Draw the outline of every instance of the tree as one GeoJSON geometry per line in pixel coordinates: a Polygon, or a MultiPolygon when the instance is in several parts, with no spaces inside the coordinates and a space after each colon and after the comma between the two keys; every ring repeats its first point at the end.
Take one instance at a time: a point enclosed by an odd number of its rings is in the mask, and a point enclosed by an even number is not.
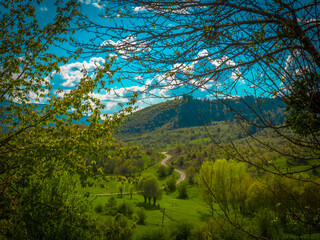
{"type": "Polygon", "coordinates": [[[146,213],[144,209],[145,208],[138,208],[136,212],[137,212],[138,217],[138,221],[137,223],[141,225],[145,225],[145,221],[147,217],[146,213]]]}
{"type": "Polygon", "coordinates": [[[166,181],[166,187],[168,192],[174,192],[176,189],[176,180],[174,176],[173,175],[169,177],[168,177],[166,181]]]}
{"type": "MultiPolygon", "coordinates": [[[[112,77],[110,70],[110,62],[106,61],[102,64],[97,65],[94,74],[85,69],[79,69],[82,73],[83,77],[70,92],[62,94],[62,90],[53,88],[51,81],[53,71],[59,73],[61,64],[66,64],[69,60],[79,57],[82,49],[77,49],[71,54],[64,56],[55,55],[55,46],[66,44],[70,41],[70,36],[74,33],[73,29],[83,26],[79,18],[78,1],[56,1],[54,18],[46,23],[39,24],[35,11],[40,8],[41,1],[10,0],[0,3],[1,14],[0,19],[0,107],[0,176],[1,188],[0,203],[1,207],[0,218],[0,235],[5,238],[23,239],[46,238],[64,238],[73,239],[78,238],[80,234],[85,238],[103,237],[94,220],[86,215],[87,200],[79,195],[75,190],[75,185],[81,180],[82,184],[86,184],[87,176],[97,176],[92,170],[99,161],[97,157],[102,143],[107,147],[114,146],[112,133],[126,113],[124,111],[102,120],[101,110],[104,106],[92,94],[95,89],[106,90],[107,76],[112,77]],[[87,115],[88,126],[72,124],[87,115]],[[75,172],[79,178],[74,177],[75,172]]],[[[97,174],[102,173],[102,168],[97,168],[97,174]]]]}
{"type": "MultiPolygon", "coordinates": [[[[312,175],[299,175],[298,172],[306,172],[319,168],[320,149],[319,132],[319,78],[320,68],[319,31],[320,23],[318,17],[319,1],[268,0],[258,1],[238,1],[234,0],[224,1],[118,1],[113,2],[113,7],[105,7],[105,15],[116,24],[103,25],[91,21],[87,31],[97,34],[93,43],[81,45],[88,50],[112,54],[119,67],[123,69],[116,77],[127,80],[131,79],[141,86],[140,91],[152,97],[173,98],[190,94],[198,98],[199,92],[204,92],[211,98],[226,104],[225,112],[230,111],[236,115],[245,135],[249,135],[252,139],[246,143],[250,151],[244,152],[237,143],[231,141],[227,148],[212,137],[212,141],[225,150],[229,157],[258,168],[263,172],[284,178],[290,178],[300,182],[310,181],[318,189],[319,185],[312,175]],[[287,110],[285,121],[280,125],[268,113],[260,110],[265,103],[264,98],[278,97],[283,103],[287,110]],[[259,154],[256,145],[267,149],[271,152],[279,153],[286,160],[288,168],[282,170],[275,164],[259,154]],[[255,133],[267,128],[269,135],[283,140],[286,147],[258,137],[255,133]],[[297,161],[303,161],[307,167],[300,170],[289,167],[297,161]],[[238,100],[243,106],[241,110],[234,110],[230,98],[238,100]],[[245,113],[249,111],[255,114],[255,118],[247,118],[245,113]],[[254,157],[259,155],[259,165],[254,157]]],[[[311,228],[318,230],[311,220],[304,219],[311,228]]]]}
{"type": "Polygon", "coordinates": [[[141,192],[141,194],[144,198],[144,202],[146,203],[148,199],[149,205],[150,203],[153,198],[153,205],[155,205],[157,200],[161,199],[162,194],[162,190],[160,186],[158,180],[157,182],[156,178],[148,178],[144,180],[141,180],[138,187],[141,192]]]}
{"type": "Polygon", "coordinates": [[[157,171],[158,175],[159,178],[163,178],[167,176],[168,174],[168,170],[166,166],[162,165],[159,166],[157,171]]]}
{"type": "Polygon", "coordinates": [[[122,198],[123,191],[124,187],[124,185],[121,181],[121,183],[119,183],[117,187],[119,191],[120,197],[122,198]]]}
{"type": "Polygon", "coordinates": [[[249,173],[247,173],[247,168],[245,164],[236,162],[231,160],[228,161],[224,159],[219,159],[214,162],[205,162],[201,167],[199,174],[199,183],[204,200],[211,209],[213,211],[215,203],[225,211],[228,212],[231,205],[235,209],[240,208],[244,208],[246,199],[247,198],[246,193],[248,188],[252,182],[249,173]]]}
{"type": "Polygon", "coordinates": [[[182,199],[186,199],[188,197],[187,188],[187,183],[183,182],[181,183],[180,183],[178,187],[178,191],[179,193],[178,198],[182,199]]]}

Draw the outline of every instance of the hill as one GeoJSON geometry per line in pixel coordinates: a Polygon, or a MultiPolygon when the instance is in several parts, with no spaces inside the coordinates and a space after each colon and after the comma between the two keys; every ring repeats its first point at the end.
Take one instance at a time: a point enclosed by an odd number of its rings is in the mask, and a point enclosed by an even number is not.
{"type": "MultiPolygon", "coordinates": [[[[256,114],[261,115],[261,112],[276,125],[283,123],[285,106],[281,100],[276,98],[263,98],[255,99],[251,97],[247,97],[239,99],[230,99],[222,101],[214,101],[194,99],[190,96],[185,98],[161,103],[148,107],[133,113],[129,119],[122,124],[116,137],[121,141],[141,145],[145,147],[153,147],[159,149],[165,149],[169,147],[168,145],[187,144],[191,141],[196,142],[205,142],[210,140],[207,135],[206,130],[202,127],[205,125],[210,129],[211,133],[222,140],[228,138],[226,133],[230,133],[230,137],[242,138],[240,126],[234,121],[240,118],[239,113],[248,120],[259,123],[260,120],[256,114]],[[249,108],[255,108],[259,111],[255,113],[249,108]],[[166,144],[161,143],[166,142],[166,144]]],[[[260,130],[255,127],[251,128],[252,134],[260,130]]]]}

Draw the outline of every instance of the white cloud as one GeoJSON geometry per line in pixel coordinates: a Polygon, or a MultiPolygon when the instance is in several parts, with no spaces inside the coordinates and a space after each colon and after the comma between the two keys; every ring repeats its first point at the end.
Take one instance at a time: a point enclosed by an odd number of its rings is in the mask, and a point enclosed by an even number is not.
{"type": "Polygon", "coordinates": [[[231,77],[229,78],[233,79],[233,80],[238,82],[242,84],[246,84],[245,83],[244,79],[243,79],[241,74],[239,70],[237,68],[236,71],[232,71],[231,77]]]}
{"type": "Polygon", "coordinates": [[[56,74],[60,75],[62,79],[67,80],[61,84],[62,86],[67,87],[74,87],[81,79],[84,75],[84,73],[80,70],[84,70],[88,72],[92,72],[93,71],[97,68],[101,66],[105,61],[103,58],[99,57],[100,58],[94,57],[87,62],[87,61],[71,63],[60,67],[60,73],[53,72],[56,74]]]}
{"type": "Polygon", "coordinates": [[[151,11],[155,13],[156,14],[161,15],[166,13],[173,14],[189,14],[190,7],[180,7],[182,6],[172,7],[168,8],[167,5],[159,3],[159,4],[154,6],[154,7],[147,6],[143,6],[133,7],[133,10],[136,12],[140,12],[151,11]]]}
{"type": "Polygon", "coordinates": [[[100,2],[100,0],[79,0],[79,2],[89,5],[90,4],[92,4],[100,2]]]}
{"type": "Polygon", "coordinates": [[[210,62],[218,68],[219,68],[223,65],[227,66],[228,67],[235,66],[236,64],[235,62],[230,59],[226,56],[223,56],[219,59],[214,60],[210,59],[210,62]]]}
{"type": "Polygon", "coordinates": [[[140,6],[138,7],[133,7],[133,10],[136,12],[138,12],[150,10],[152,9],[146,6],[140,6]]]}
{"type": "Polygon", "coordinates": [[[135,54],[148,51],[148,52],[152,50],[151,49],[147,43],[143,41],[139,41],[136,36],[132,35],[129,35],[129,36],[123,39],[124,40],[119,40],[116,42],[112,40],[107,40],[103,41],[99,48],[100,49],[108,48],[116,52],[114,53],[116,54],[108,54],[112,56],[110,57],[118,56],[124,59],[128,59],[134,55],[135,54]]]}
{"type": "Polygon", "coordinates": [[[41,89],[40,91],[36,92],[31,91],[29,92],[29,96],[30,100],[29,103],[39,103],[47,101],[47,97],[49,92],[48,89],[41,89]]]}
{"type": "Polygon", "coordinates": [[[48,11],[48,8],[45,6],[41,7],[40,6],[40,11],[48,11]]]}
{"type": "Polygon", "coordinates": [[[57,90],[55,94],[62,98],[64,97],[64,95],[69,93],[72,91],[69,89],[62,89],[58,91],[57,90]]]}
{"type": "Polygon", "coordinates": [[[92,5],[97,8],[99,9],[103,9],[104,7],[104,5],[99,2],[97,3],[93,3],[92,5]]]}
{"type": "Polygon", "coordinates": [[[143,80],[144,79],[140,76],[142,75],[138,75],[134,77],[135,79],[139,81],[139,80],[143,80]]]}
{"type": "Polygon", "coordinates": [[[209,54],[208,50],[204,49],[205,50],[200,51],[197,56],[200,57],[205,57],[209,55],[209,54]]]}
{"type": "Polygon", "coordinates": [[[102,9],[106,6],[103,4],[102,4],[100,0],[80,0],[78,1],[84,4],[91,5],[93,5],[91,6],[98,8],[98,9],[102,9]]]}

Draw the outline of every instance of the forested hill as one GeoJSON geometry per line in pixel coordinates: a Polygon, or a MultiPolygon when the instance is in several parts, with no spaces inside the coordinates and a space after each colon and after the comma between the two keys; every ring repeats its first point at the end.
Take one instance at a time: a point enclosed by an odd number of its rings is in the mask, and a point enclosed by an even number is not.
{"type": "Polygon", "coordinates": [[[128,120],[121,126],[120,131],[121,134],[130,134],[150,132],[159,128],[174,129],[198,126],[209,125],[213,122],[221,121],[230,122],[235,120],[236,116],[230,111],[230,107],[239,112],[251,121],[257,119],[257,116],[249,108],[253,106],[261,105],[262,106],[256,109],[257,113],[262,112],[266,115],[273,121],[279,125],[283,120],[285,107],[282,101],[276,98],[261,98],[257,100],[251,97],[247,97],[240,99],[232,99],[224,100],[224,103],[217,101],[209,101],[190,98],[185,97],[185,99],[169,101],[148,107],[133,113],[129,120],[128,120]]]}

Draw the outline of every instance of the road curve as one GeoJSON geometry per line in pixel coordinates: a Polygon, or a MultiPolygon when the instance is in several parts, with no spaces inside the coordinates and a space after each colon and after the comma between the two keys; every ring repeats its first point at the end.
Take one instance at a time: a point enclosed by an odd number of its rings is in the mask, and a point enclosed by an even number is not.
{"type": "MultiPolygon", "coordinates": [[[[174,169],[174,171],[180,174],[180,178],[176,181],[176,184],[178,184],[182,181],[184,181],[186,177],[185,173],[180,170],[176,169],[174,169]]],[[[165,166],[166,167],[168,167],[168,164],[167,166],[166,161],[170,159],[171,157],[172,156],[168,154],[165,152],[161,152],[167,157],[161,161],[161,164],[165,166]]],[[[89,194],[92,196],[104,196],[119,195],[119,192],[115,193],[111,193],[99,194],[89,194]]],[[[142,192],[140,191],[137,191],[133,192],[133,194],[136,194],[142,192]]],[[[129,192],[124,192],[121,194],[126,195],[124,194],[129,194],[129,192]]]]}
{"type": "MultiPolygon", "coordinates": [[[[173,170],[178,173],[179,175],[180,173],[180,177],[176,182],[176,184],[178,184],[183,181],[185,180],[186,176],[184,172],[180,170],[176,169],[173,170]]],[[[162,154],[163,154],[167,157],[161,161],[161,164],[166,167],[168,167],[167,163],[166,165],[167,159],[168,161],[171,157],[170,155],[165,152],[162,152],[162,154]]]]}

